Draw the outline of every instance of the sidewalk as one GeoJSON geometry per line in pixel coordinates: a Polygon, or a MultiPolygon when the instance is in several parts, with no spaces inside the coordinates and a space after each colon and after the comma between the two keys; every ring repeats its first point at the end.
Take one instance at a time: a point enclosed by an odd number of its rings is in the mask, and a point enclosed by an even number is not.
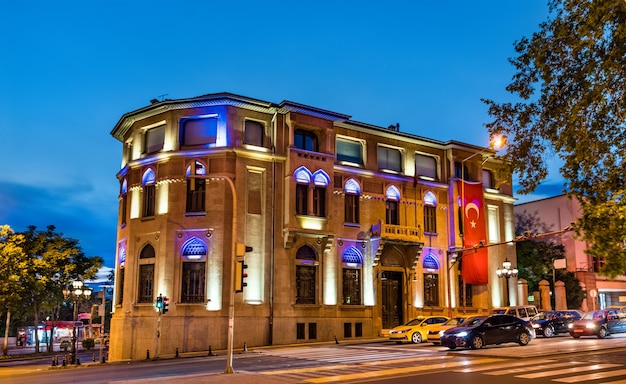
{"type": "MultiPolygon", "coordinates": [[[[222,373],[190,375],[186,376],[176,376],[175,380],[177,384],[196,384],[215,383],[219,384],[223,383],[236,384],[292,384],[296,382],[272,375],[266,375],[257,373],[242,371],[236,371],[235,373],[229,374],[222,373]]],[[[130,383],[145,384],[170,384],[173,380],[172,376],[163,378],[139,379],[109,382],[106,384],[126,384],[130,383]]]]}

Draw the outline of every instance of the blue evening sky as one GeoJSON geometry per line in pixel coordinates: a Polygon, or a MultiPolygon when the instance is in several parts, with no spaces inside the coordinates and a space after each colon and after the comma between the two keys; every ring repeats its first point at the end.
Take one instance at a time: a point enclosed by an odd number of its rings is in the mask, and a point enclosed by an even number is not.
{"type": "MultiPolygon", "coordinates": [[[[488,137],[484,125],[490,119],[480,97],[503,101],[514,100],[504,89],[514,72],[507,59],[514,56],[513,43],[524,36],[530,36],[548,16],[547,0],[405,1],[280,1],[44,0],[28,1],[0,0],[0,222],[20,232],[32,224],[43,230],[50,223],[66,236],[78,239],[87,256],[103,256],[107,267],[114,267],[119,186],[115,176],[121,165],[121,144],[109,135],[122,114],[144,107],[154,98],[179,99],[224,91],[272,102],[292,101],[352,116],[353,120],[384,127],[400,122],[399,130],[443,141],[456,140],[487,147],[488,137]]],[[[517,196],[522,202],[561,194],[562,182],[555,173],[533,196],[517,196]]]]}

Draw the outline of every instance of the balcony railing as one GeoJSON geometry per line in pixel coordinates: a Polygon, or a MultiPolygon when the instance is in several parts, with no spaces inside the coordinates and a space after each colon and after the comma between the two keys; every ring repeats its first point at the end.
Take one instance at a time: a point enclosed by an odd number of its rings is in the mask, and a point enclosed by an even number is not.
{"type": "Polygon", "coordinates": [[[405,226],[385,224],[381,224],[381,238],[391,240],[396,240],[410,242],[420,242],[423,237],[423,230],[419,227],[405,226]]]}

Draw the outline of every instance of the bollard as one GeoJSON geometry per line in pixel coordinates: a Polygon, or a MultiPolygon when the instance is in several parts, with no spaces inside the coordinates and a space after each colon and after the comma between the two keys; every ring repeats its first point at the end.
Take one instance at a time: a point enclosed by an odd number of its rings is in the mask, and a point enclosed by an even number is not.
{"type": "Polygon", "coordinates": [[[80,359],[78,357],[74,360],[76,360],[76,365],[80,365],[81,363],[80,364],[80,359]]]}
{"type": "Polygon", "coordinates": [[[150,358],[150,354],[149,350],[147,350],[146,355],[146,360],[149,360],[150,358]]]}
{"type": "Polygon", "coordinates": [[[247,343],[244,342],[243,347],[243,351],[244,353],[248,351],[247,347],[247,343]]]}
{"type": "Polygon", "coordinates": [[[54,357],[53,357],[51,362],[51,366],[54,366],[52,367],[56,366],[54,357]]]}
{"type": "Polygon", "coordinates": [[[67,364],[67,358],[68,357],[64,356],[62,362],[62,366],[64,366],[64,368],[67,364]]]}
{"type": "Polygon", "coordinates": [[[335,339],[335,343],[338,344],[339,344],[339,342],[336,336],[333,338],[335,339]]]}
{"type": "Polygon", "coordinates": [[[212,353],[212,349],[210,345],[209,347],[208,356],[214,356],[216,355],[212,353]]]}
{"type": "Polygon", "coordinates": [[[92,362],[95,362],[96,361],[95,357],[95,353],[92,353],[92,362]]]}
{"type": "Polygon", "coordinates": [[[179,356],[179,351],[178,346],[175,351],[175,357],[178,358],[179,356]]]}

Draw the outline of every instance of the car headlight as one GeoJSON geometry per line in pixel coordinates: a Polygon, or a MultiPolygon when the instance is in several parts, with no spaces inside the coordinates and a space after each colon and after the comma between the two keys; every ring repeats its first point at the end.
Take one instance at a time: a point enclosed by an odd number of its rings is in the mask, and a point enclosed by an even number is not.
{"type": "Polygon", "coordinates": [[[442,331],[439,331],[439,335],[440,337],[444,336],[445,331],[444,330],[440,330],[442,331]]]}
{"type": "Polygon", "coordinates": [[[459,337],[463,337],[467,336],[468,332],[467,334],[467,331],[462,331],[455,334],[457,335],[455,336],[459,337]]]}
{"type": "Polygon", "coordinates": [[[574,327],[574,324],[573,323],[569,323],[567,326],[568,329],[570,329],[574,327]]]}
{"type": "Polygon", "coordinates": [[[542,327],[538,324],[534,323],[532,325],[533,328],[540,328],[542,327]]]}
{"type": "Polygon", "coordinates": [[[596,324],[594,323],[586,323],[585,327],[588,329],[592,329],[596,328],[596,324]]]}

